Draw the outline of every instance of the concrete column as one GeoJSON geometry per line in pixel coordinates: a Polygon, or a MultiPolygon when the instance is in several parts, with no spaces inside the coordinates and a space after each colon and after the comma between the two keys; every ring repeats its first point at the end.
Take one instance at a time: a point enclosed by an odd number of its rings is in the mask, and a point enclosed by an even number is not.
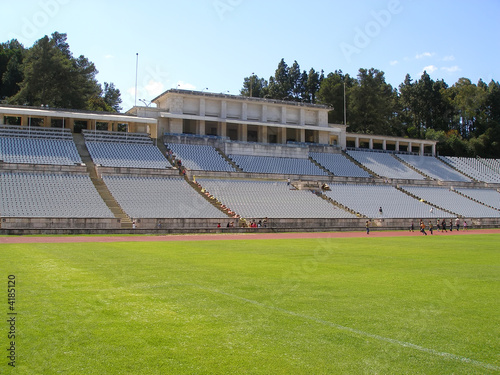
{"type": "Polygon", "coordinates": [[[358,148],[359,148],[359,137],[355,137],[355,147],[358,148]]]}
{"type": "Polygon", "coordinates": [[[369,138],[369,149],[372,150],[373,148],[373,139],[371,138],[369,138]]]}
{"type": "Polygon", "coordinates": [[[224,119],[227,117],[227,103],[224,99],[221,103],[221,110],[220,117],[224,119]]]}
{"type": "Polygon", "coordinates": [[[247,103],[242,103],[242,111],[241,120],[242,120],[246,121],[247,119],[247,115],[248,111],[247,107],[247,103]]]}
{"type": "Polygon", "coordinates": [[[305,129],[300,129],[299,132],[299,141],[303,143],[305,142],[305,129]]]}
{"type": "Polygon", "coordinates": [[[432,146],[432,156],[436,156],[436,145],[435,142],[432,146]]]}
{"type": "Polygon", "coordinates": [[[299,125],[304,126],[305,124],[305,110],[304,108],[300,108],[299,115],[299,125]]]}
{"type": "Polygon", "coordinates": [[[400,144],[398,140],[396,140],[395,147],[395,151],[399,151],[398,152],[400,151],[400,144]]]}
{"type": "Polygon", "coordinates": [[[199,115],[201,116],[205,116],[206,111],[205,100],[204,98],[200,98],[199,107],[199,115]]]}
{"type": "Polygon", "coordinates": [[[240,127],[240,132],[239,139],[244,142],[247,142],[248,136],[248,128],[247,124],[242,124],[240,127]]]}
{"type": "Polygon", "coordinates": [[[261,143],[267,143],[268,132],[268,128],[266,126],[262,126],[260,127],[259,128],[259,134],[258,141],[261,143]]]}
{"type": "Polygon", "coordinates": [[[73,133],[74,129],[74,124],[75,120],[72,118],[68,118],[70,119],[63,119],[64,121],[64,126],[65,128],[69,128],[73,133]]]}
{"type": "Polygon", "coordinates": [[[278,136],[280,136],[277,138],[281,140],[280,143],[285,144],[287,143],[286,130],[286,128],[279,128],[279,132],[278,136]]]}
{"type": "Polygon", "coordinates": [[[182,134],[183,130],[183,124],[182,119],[170,119],[170,133],[182,134]]]}
{"type": "Polygon", "coordinates": [[[4,114],[0,114],[0,125],[4,125],[5,123],[5,116],[4,114]]]}
{"type": "Polygon", "coordinates": [[[262,105],[261,120],[263,122],[267,122],[267,105],[262,105]]]}
{"type": "Polygon", "coordinates": [[[225,122],[219,122],[218,125],[219,129],[219,133],[221,137],[226,137],[227,135],[227,123],[225,122]]]}
{"type": "MultiPolygon", "coordinates": [[[[284,106],[282,106],[281,109],[281,122],[282,124],[286,124],[287,120],[287,111],[286,113],[287,108],[284,106]]],[[[285,132],[286,134],[286,131],[285,132]]]]}
{"type": "Polygon", "coordinates": [[[385,139],[384,138],[382,146],[384,151],[387,150],[387,144],[385,139]]]}
{"type": "Polygon", "coordinates": [[[206,133],[205,120],[199,120],[197,126],[198,124],[197,134],[200,135],[205,135],[206,133]]]}
{"type": "Polygon", "coordinates": [[[408,142],[408,152],[412,152],[412,142],[408,142]]]}
{"type": "Polygon", "coordinates": [[[43,127],[47,127],[50,128],[51,126],[51,117],[46,116],[46,117],[43,118],[43,127]]]}
{"type": "Polygon", "coordinates": [[[424,144],[425,143],[420,143],[419,152],[420,156],[423,156],[424,154],[424,149],[425,151],[424,144]]]}

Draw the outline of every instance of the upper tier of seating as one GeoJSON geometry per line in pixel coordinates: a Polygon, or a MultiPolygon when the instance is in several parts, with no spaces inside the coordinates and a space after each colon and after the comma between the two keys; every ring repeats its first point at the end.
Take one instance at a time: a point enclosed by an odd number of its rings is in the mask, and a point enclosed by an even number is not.
{"type": "Polygon", "coordinates": [[[279,157],[261,156],[235,155],[228,155],[244,172],[256,173],[275,174],[298,175],[326,176],[329,174],[318,167],[308,159],[279,157]]]}
{"type": "Polygon", "coordinates": [[[404,154],[397,154],[397,157],[419,170],[423,173],[434,179],[442,181],[456,181],[471,182],[471,179],[465,176],[447,165],[435,157],[404,154]]]}
{"type": "Polygon", "coordinates": [[[153,142],[148,133],[141,133],[119,132],[92,130],[83,129],[82,132],[86,141],[105,142],[133,143],[153,144],[153,142]]]}
{"type": "Polygon", "coordinates": [[[434,208],[431,211],[431,206],[419,201],[391,186],[377,185],[332,184],[330,191],[326,191],[325,194],[332,199],[368,217],[373,218],[436,218],[451,217],[450,213],[434,208]],[[382,207],[382,214],[378,211],[382,207]]]}
{"type": "Polygon", "coordinates": [[[0,125],[0,137],[14,137],[29,138],[52,139],[63,139],[72,140],[72,134],[70,129],[66,128],[51,128],[35,126],[26,126],[4,125],[0,125]]]}
{"type": "Polygon", "coordinates": [[[247,218],[352,218],[356,216],[337,207],[307,190],[293,190],[285,182],[244,180],[220,180],[199,178],[197,182],[223,204],[240,216],[247,218]]]}
{"type": "Polygon", "coordinates": [[[51,164],[56,165],[68,165],[81,164],[82,160],[72,139],[55,139],[33,138],[0,137],[0,159],[7,163],[51,164]]]}
{"type": "Polygon", "coordinates": [[[5,173],[0,173],[0,216],[9,217],[59,217],[92,218],[110,218],[115,217],[101,198],[94,186],[89,176],[85,175],[38,173],[5,173]]]}
{"type": "Polygon", "coordinates": [[[458,194],[447,188],[437,187],[426,187],[404,186],[402,188],[414,195],[437,206],[441,207],[458,215],[465,217],[489,217],[500,218],[500,211],[495,210],[458,194]]]}
{"type": "Polygon", "coordinates": [[[207,145],[174,144],[166,144],[167,147],[173,152],[177,159],[181,160],[183,166],[191,170],[219,171],[220,172],[234,172],[236,171],[217,151],[214,147],[207,145]]]}
{"type": "Polygon", "coordinates": [[[104,181],[111,193],[126,213],[133,218],[227,218],[227,216],[212,205],[187,184],[183,178],[175,177],[168,178],[160,177],[109,176],[103,176],[104,181]]]}
{"type": "Polygon", "coordinates": [[[101,142],[87,141],[86,145],[95,164],[111,167],[147,168],[163,169],[170,168],[170,165],[159,149],[153,144],[126,143],[108,142],[101,142]]]}
{"type": "Polygon", "coordinates": [[[369,173],[358,166],[347,158],[342,154],[320,153],[312,152],[308,155],[325,168],[337,176],[350,177],[355,177],[366,178],[373,177],[369,173]]]}
{"type": "Polygon", "coordinates": [[[397,179],[403,179],[424,180],[425,177],[402,163],[395,158],[390,153],[347,150],[348,155],[364,166],[378,175],[383,177],[397,179]]]}
{"type": "Polygon", "coordinates": [[[494,167],[494,159],[482,159],[459,157],[441,156],[440,158],[444,161],[463,173],[478,181],[490,183],[500,183],[500,176],[499,169],[494,167]]]}

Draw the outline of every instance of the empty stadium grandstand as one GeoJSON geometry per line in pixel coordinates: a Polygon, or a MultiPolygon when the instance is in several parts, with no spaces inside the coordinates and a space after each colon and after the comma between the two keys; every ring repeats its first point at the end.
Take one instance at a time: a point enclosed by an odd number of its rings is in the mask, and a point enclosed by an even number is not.
{"type": "Polygon", "coordinates": [[[471,177],[475,180],[490,183],[500,183],[500,174],[499,170],[496,166],[496,160],[492,159],[485,159],[461,157],[440,156],[441,160],[447,163],[464,174],[471,177]]]}
{"type": "Polygon", "coordinates": [[[82,161],[74,144],[71,133],[68,129],[44,129],[2,125],[0,128],[0,159],[7,163],[69,165],[80,164],[82,161]]]}
{"type": "Polygon", "coordinates": [[[352,150],[348,150],[347,154],[364,166],[379,176],[395,179],[405,179],[422,180],[426,178],[423,175],[406,166],[395,158],[389,153],[352,150]]]}
{"type": "Polygon", "coordinates": [[[330,198],[370,218],[438,218],[451,217],[454,215],[439,209],[418,200],[391,186],[381,185],[364,185],[342,184],[330,185],[331,190],[324,193],[330,198]]]}
{"type": "Polygon", "coordinates": [[[220,172],[234,172],[236,171],[217,151],[214,147],[208,145],[178,144],[170,143],[166,145],[173,153],[176,158],[182,161],[182,165],[186,168],[193,170],[217,171],[220,172]]]}
{"type": "Polygon", "coordinates": [[[103,178],[111,193],[129,216],[135,218],[227,218],[227,216],[206,200],[188,185],[186,181],[182,178],[175,177],[167,178],[162,177],[120,176],[111,176],[103,176],[103,178]]]}
{"type": "Polygon", "coordinates": [[[4,217],[73,217],[110,218],[115,217],[99,195],[89,177],[85,175],[69,174],[35,173],[26,173],[16,172],[12,173],[2,172],[0,176],[0,214],[4,217]]]}
{"type": "Polygon", "coordinates": [[[305,175],[314,176],[328,176],[327,172],[319,168],[307,159],[280,157],[257,156],[239,155],[228,155],[244,172],[271,174],[305,175]]]}
{"type": "Polygon", "coordinates": [[[351,177],[368,178],[373,177],[368,172],[358,166],[348,159],[342,154],[338,154],[311,152],[309,155],[317,162],[333,174],[337,176],[351,177]]]}
{"type": "Polygon", "coordinates": [[[408,220],[466,217],[473,226],[500,226],[500,175],[498,160],[424,156],[424,150],[435,152],[435,141],[399,139],[413,145],[410,149],[420,149],[421,155],[398,153],[398,143],[388,152],[357,147],[362,143],[372,148],[369,135],[357,136],[356,149],[345,151],[345,126],[327,124],[327,108],[234,97],[228,98],[215,94],[211,95],[177,92],[167,95],[170,108],[142,109],[147,116],[73,112],[57,110],[0,107],[0,231],[11,228],[22,231],[28,228],[59,228],[69,230],[145,230],[215,230],[219,222],[242,219],[236,226],[243,226],[246,220],[270,218],[269,230],[326,230],[363,228],[367,219],[374,219],[374,226],[385,228],[407,228],[408,220]],[[1,111],[17,118],[21,125],[4,125],[7,118],[1,111]],[[30,114],[42,117],[44,126],[31,126],[30,114]],[[46,114],[56,117],[62,114],[76,118],[53,122],[46,114]],[[174,169],[169,162],[182,160],[183,170],[174,169]],[[84,122],[82,134],[76,134],[75,121],[84,122]]]}
{"type": "Polygon", "coordinates": [[[270,181],[198,179],[197,181],[223,204],[241,216],[247,218],[330,218],[352,218],[357,216],[332,204],[307,190],[295,190],[284,181],[270,181]]]}
{"type": "Polygon", "coordinates": [[[459,181],[470,182],[471,179],[458,172],[435,157],[427,156],[404,154],[397,154],[396,156],[420,171],[424,174],[434,179],[442,181],[459,181]]]}
{"type": "Polygon", "coordinates": [[[170,168],[168,161],[147,135],[131,135],[121,132],[84,132],[86,146],[95,164],[110,167],[145,168],[160,169],[170,168]]]}
{"type": "Polygon", "coordinates": [[[476,218],[485,217],[500,218],[500,211],[491,208],[460,195],[448,188],[438,187],[432,187],[402,186],[402,188],[420,199],[427,201],[437,206],[447,210],[459,216],[476,218]]]}

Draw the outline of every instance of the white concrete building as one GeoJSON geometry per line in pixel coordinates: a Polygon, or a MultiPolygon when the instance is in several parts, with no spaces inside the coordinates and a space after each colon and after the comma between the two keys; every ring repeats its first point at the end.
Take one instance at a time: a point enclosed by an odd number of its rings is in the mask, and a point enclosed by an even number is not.
{"type": "Polygon", "coordinates": [[[165,92],[152,100],[156,107],[135,107],[127,112],[142,117],[158,118],[158,134],[189,134],[219,136],[233,141],[248,142],[255,142],[267,144],[308,143],[337,146],[342,149],[348,147],[432,154],[436,154],[436,141],[380,136],[346,132],[347,125],[328,123],[328,112],[334,109],[330,106],[222,94],[194,91],[173,89],[165,92]]]}

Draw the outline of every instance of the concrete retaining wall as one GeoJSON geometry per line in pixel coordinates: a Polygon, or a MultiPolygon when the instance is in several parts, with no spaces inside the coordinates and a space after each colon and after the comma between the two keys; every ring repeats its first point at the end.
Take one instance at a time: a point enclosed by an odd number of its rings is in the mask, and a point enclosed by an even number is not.
{"type": "Polygon", "coordinates": [[[48,229],[52,230],[63,229],[88,230],[98,229],[107,230],[113,230],[120,229],[121,227],[120,219],[110,218],[38,218],[10,217],[5,217],[1,219],[1,229],[16,229],[20,230],[41,229],[48,229]]]}

